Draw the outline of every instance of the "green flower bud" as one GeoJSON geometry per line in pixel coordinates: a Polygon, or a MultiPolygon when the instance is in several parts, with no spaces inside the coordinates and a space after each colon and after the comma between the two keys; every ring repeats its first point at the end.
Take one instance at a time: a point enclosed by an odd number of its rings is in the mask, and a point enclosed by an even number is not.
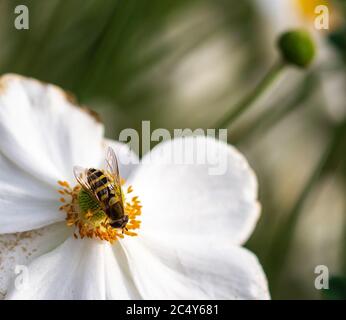
{"type": "Polygon", "coordinates": [[[278,44],[281,54],[283,58],[287,63],[295,65],[302,68],[306,68],[312,61],[315,55],[315,45],[310,35],[307,31],[301,30],[292,30],[282,34],[279,39],[278,44]]]}

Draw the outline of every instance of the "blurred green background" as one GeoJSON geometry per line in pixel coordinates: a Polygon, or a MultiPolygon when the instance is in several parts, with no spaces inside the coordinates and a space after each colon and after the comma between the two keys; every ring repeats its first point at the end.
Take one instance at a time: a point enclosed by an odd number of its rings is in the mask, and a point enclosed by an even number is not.
{"type": "Polygon", "coordinates": [[[346,264],[345,160],[346,142],[345,116],[346,102],[346,44],[346,1],[298,0],[50,0],[0,0],[0,73],[18,73],[56,84],[73,93],[79,101],[99,113],[106,124],[106,135],[116,139],[121,130],[129,127],[140,129],[142,120],[151,120],[151,128],[211,128],[243,97],[250,92],[278,58],[275,41],[279,33],[291,27],[302,26],[310,30],[317,44],[318,55],[314,64],[307,71],[287,67],[276,83],[251,109],[236,120],[229,128],[229,140],[243,152],[258,175],[263,215],[247,246],[257,254],[268,277],[272,297],[276,299],[295,299],[346,298],[345,288],[346,264]],[[316,265],[326,265],[333,277],[328,290],[321,292],[313,286],[316,276],[314,272],[316,265]],[[327,31],[314,29],[315,7],[320,4],[327,5],[330,10],[330,27],[327,31]],[[21,4],[27,5],[30,15],[30,30],[17,30],[14,26],[14,8],[21,4]]]}

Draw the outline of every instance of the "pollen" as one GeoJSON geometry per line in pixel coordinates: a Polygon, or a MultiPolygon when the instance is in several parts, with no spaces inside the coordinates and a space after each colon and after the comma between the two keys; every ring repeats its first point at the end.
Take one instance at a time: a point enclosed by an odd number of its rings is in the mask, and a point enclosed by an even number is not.
{"type": "MultiPolygon", "coordinates": [[[[138,218],[141,214],[142,206],[137,196],[130,196],[129,194],[133,192],[132,186],[123,189],[124,197],[123,201],[124,205],[125,213],[128,217],[128,222],[123,229],[115,228],[110,225],[111,221],[104,211],[102,210],[101,205],[94,200],[94,198],[79,185],[72,188],[67,181],[58,181],[59,188],[58,192],[61,197],[60,200],[61,204],[60,211],[66,214],[66,226],[75,228],[74,229],[73,237],[77,239],[90,238],[97,238],[112,243],[127,236],[137,236],[137,230],[140,228],[141,222],[138,218]]],[[[126,182],[122,181],[122,185],[126,182]]]]}

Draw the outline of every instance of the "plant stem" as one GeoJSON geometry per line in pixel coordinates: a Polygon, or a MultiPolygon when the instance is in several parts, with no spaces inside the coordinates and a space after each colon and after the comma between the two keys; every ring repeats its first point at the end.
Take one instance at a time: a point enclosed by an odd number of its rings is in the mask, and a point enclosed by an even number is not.
{"type": "Polygon", "coordinates": [[[216,128],[226,128],[230,125],[244,112],[265,92],[276,79],[281,72],[285,68],[285,63],[281,61],[273,65],[273,66],[264,77],[257,85],[251,93],[249,94],[234,107],[217,123],[216,128]]]}
{"type": "Polygon", "coordinates": [[[273,288],[275,289],[277,282],[288,255],[293,238],[297,223],[301,215],[302,209],[308,196],[318,180],[324,173],[330,169],[331,165],[335,159],[335,155],[339,147],[342,142],[343,132],[345,132],[346,126],[346,120],[335,128],[331,139],[319,162],[307,182],[296,202],[289,213],[286,222],[282,224],[273,240],[273,247],[269,254],[271,273],[271,283],[273,288]]]}
{"type": "MultiPolygon", "coordinates": [[[[346,202],[344,198],[343,206],[344,210],[343,215],[343,235],[341,247],[342,252],[341,255],[342,255],[341,262],[342,265],[341,266],[342,274],[345,278],[346,276],[346,254],[345,250],[346,246],[346,202]]],[[[346,185],[344,182],[343,186],[346,187],[346,185]]],[[[345,176],[344,179],[345,181],[345,176]]]]}
{"type": "Polygon", "coordinates": [[[294,96],[294,92],[290,92],[287,96],[289,97],[287,100],[282,102],[283,106],[279,109],[275,107],[278,103],[277,101],[267,108],[262,114],[243,129],[241,130],[240,134],[236,134],[233,138],[232,142],[235,144],[240,143],[244,144],[250,142],[253,138],[265,133],[275,126],[279,123],[294,111],[302,105],[302,103],[309,99],[313,90],[315,90],[318,83],[315,74],[308,74],[300,84],[293,91],[298,91],[295,96],[294,96]],[[289,99],[292,95],[294,99],[289,99]]]}

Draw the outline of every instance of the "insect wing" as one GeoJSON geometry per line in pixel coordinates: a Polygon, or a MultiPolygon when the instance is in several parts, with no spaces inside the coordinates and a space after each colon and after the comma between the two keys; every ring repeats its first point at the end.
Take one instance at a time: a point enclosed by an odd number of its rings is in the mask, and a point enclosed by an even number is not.
{"type": "Polygon", "coordinates": [[[75,166],[73,169],[74,175],[79,184],[81,185],[83,189],[89,193],[89,195],[93,197],[93,199],[97,201],[98,202],[100,202],[92,187],[88,181],[88,173],[87,175],[88,169],[82,168],[84,167],[75,166]]]}
{"type": "Polygon", "coordinates": [[[119,171],[117,156],[112,148],[108,147],[106,157],[106,169],[112,177],[115,183],[116,194],[117,193],[119,193],[120,197],[120,202],[123,208],[122,198],[123,199],[122,191],[121,186],[121,181],[119,171]]]}
{"type": "Polygon", "coordinates": [[[92,190],[90,184],[88,183],[87,176],[87,169],[83,168],[84,167],[75,166],[73,169],[73,171],[75,178],[82,187],[87,191],[92,192],[92,190]]]}
{"type": "Polygon", "coordinates": [[[106,157],[106,169],[112,176],[115,182],[120,185],[121,182],[120,179],[119,171],[118,162],[116,155],[113,149],[109,147],[108,146],[106,157]]]}

